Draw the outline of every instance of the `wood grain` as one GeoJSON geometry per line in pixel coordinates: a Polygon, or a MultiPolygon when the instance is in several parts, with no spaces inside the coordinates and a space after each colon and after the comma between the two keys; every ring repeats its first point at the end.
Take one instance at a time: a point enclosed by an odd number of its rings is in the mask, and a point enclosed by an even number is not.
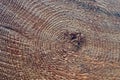
{"type": "Polygon", "coordinates": [[[120,0],[0,0],[0,80],[120,80],[120,4],[120,0]]]}

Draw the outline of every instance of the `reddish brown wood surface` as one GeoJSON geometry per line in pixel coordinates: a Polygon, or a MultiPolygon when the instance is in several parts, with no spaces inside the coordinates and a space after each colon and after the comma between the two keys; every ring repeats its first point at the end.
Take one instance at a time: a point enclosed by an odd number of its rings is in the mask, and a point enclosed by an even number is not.
{"type": "Polygon", "coordinates": [[[0,80],[120,80],[120,0],[0,0],[0,80]]]}

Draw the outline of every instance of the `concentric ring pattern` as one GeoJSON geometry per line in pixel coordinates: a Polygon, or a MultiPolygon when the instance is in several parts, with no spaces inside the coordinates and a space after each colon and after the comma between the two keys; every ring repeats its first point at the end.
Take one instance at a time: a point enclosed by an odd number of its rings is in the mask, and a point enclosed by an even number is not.
{"type": "Polygon", "coordinates": [[[0,0],[0,80],[119,80],[120,78],[120,4],[120,0],[0,0]]]}

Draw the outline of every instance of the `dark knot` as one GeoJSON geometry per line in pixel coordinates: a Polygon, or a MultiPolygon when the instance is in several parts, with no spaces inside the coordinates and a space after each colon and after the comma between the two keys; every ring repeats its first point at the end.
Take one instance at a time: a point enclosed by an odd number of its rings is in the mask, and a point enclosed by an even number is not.
{"type": "Polygon", "coordinates": [[[73,48],[72,50],[79,51],[77,50],[81,49],[86,40],[85,41],[85,36],[80,32],[70,32],[66,31],[68,32],[64,33],[64,38],[66,42],[72,44],[73,45],[72,49],[73,48]]]}

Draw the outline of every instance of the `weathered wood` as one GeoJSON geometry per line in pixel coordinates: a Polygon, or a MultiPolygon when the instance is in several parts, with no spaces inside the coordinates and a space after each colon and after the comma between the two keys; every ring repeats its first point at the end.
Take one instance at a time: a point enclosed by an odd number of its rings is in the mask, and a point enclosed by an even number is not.
{"type": "Polygon", "coordinates": [[[120,0],[0,0],[0,80],[119,80],[120,78],[120,4],[120,0]]]}

